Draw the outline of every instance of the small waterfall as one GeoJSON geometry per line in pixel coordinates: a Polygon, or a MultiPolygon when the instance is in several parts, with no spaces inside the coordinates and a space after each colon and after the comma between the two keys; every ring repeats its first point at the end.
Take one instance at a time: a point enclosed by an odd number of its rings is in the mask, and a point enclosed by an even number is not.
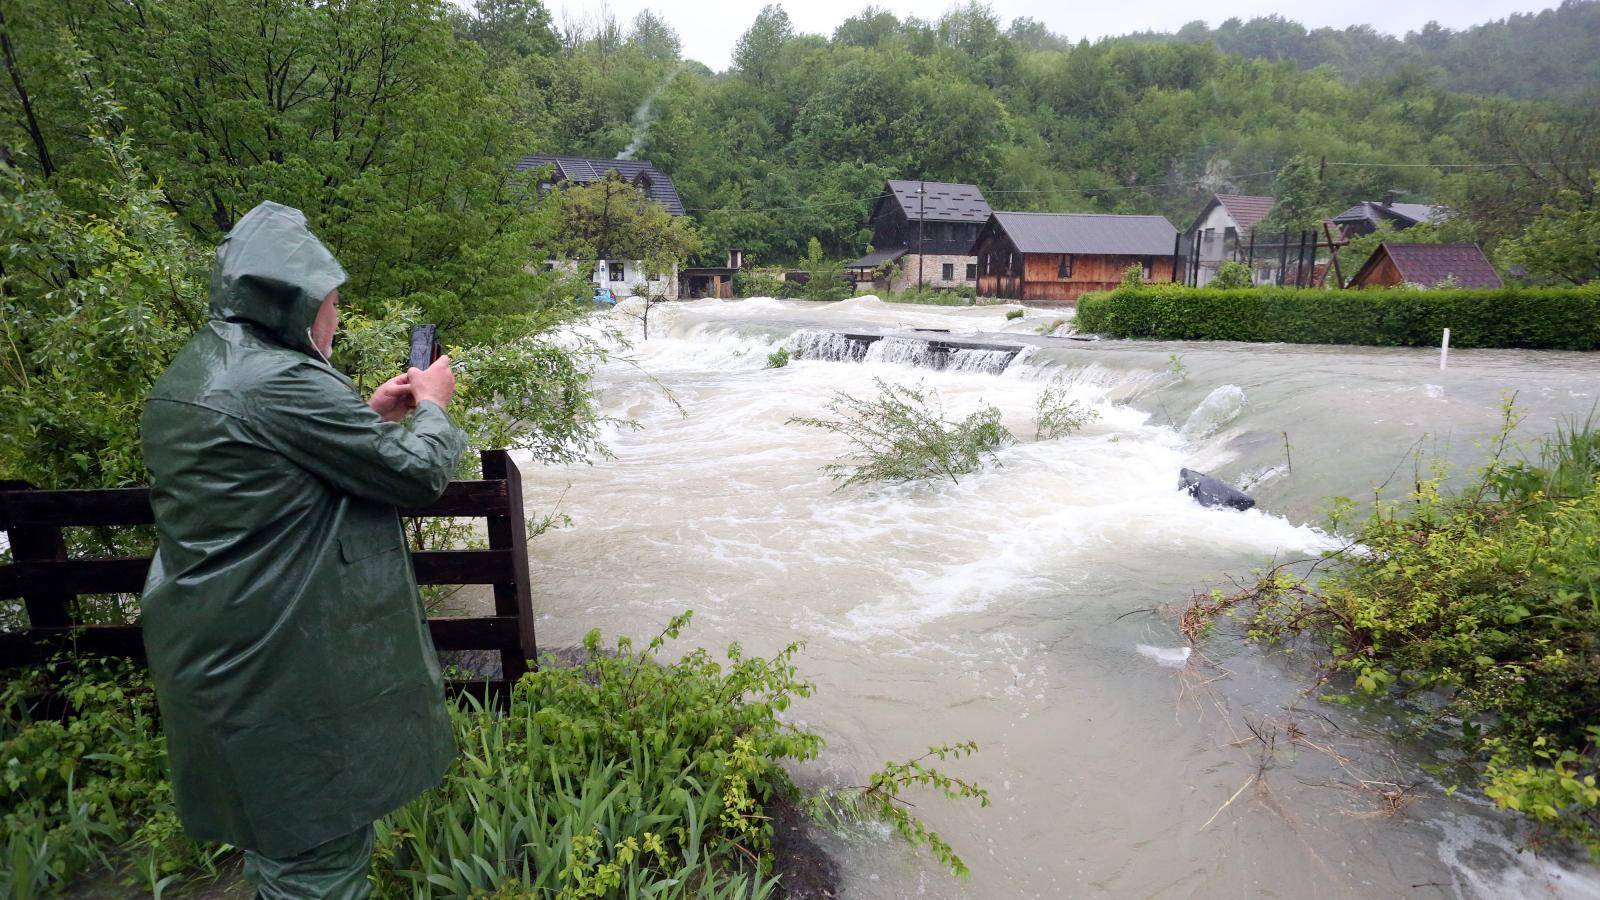
{"type": "Polygon", "coordinates": [[[839,333],[808,329],[795,333],[789,341],[791,352],[799,359],[841,362],[859,362],[904,365],[935,370],[977,374],[1000,374],[1018,357],[1021,348],[978,344],[968,344],[924,338],[839,333]]]}
{"type": "Polygon", "coordinates": [[[1016,350],[1000,349],[971,349],[959,348],[946,354],[947,359],[943,367],[945,371],[985,374],[998,374],[1004,371],[1019,354],[1016,350]]]}
{"type": "Polygon", "coordinates": [[[841,362],[862,362],[866,360],[871,344],[877,342],[851,337],[840,333],[814,330],[803,330],[794,334],[790,341],[792,354],[798,359],[841,362]]]}
{"type": "Polygon", "coordinates": [[[887,337],[872,343],[865,356],[865,362],[898,364],[929,368],[941,368],[930,358],[935,354],[927,340],[892,337],[887,337]]]}

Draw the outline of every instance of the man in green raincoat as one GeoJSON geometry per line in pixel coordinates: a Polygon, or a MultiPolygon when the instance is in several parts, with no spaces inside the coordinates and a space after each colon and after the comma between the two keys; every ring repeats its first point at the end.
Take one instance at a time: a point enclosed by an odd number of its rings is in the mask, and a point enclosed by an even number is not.
{"type": "Polygon", "coordinates": [[[455,390],[448,358],[389,380],[365,402],[349,379],[328,364],[344,270],[310,231],[300,211],[267,201],[240,219],[218,248],[210,285],[210,318],[151,391],[141,425],[159,542],[142,598],[142,631],[162,714],[179,814],[189,835],[245,849],[247,877],[264,898],[350,898],[367,896],[373,822],[438,783],[455,753],[441,679],[396,508],[428,504],[443,492],[467,442],[444,412],[455,390]]]}

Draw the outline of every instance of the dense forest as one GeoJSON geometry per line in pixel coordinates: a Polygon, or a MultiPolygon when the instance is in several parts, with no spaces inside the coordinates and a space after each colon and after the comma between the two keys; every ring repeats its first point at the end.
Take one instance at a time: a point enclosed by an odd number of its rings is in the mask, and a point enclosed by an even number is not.
{"type": "Polygon", "coordinates": [[[608,156],[630,148],[671,172],[701,228],[708,255],[738,245],[764,263],[799,259],[812,237],[837,256],[865,250],[869,201],[887,176],[977,183],[998,209],[1162,213],[1183,228],[1213,191],[1275,194],[1289,201],[1281,217],[1306,222],[1392,190],[1412,202],[1443,203],[1466,213],[1448,236],[1494,244],[1521,233],[1545,206],[1564,202],[1593,207],[1597,139],[1593,39],[1600,31],[1600,3],[1568,2],[1559,9],[1454,33],[1429,28],[1401,40],[1364,29],[1313,32],[1277,18],[1226,22],[1214,32],[1192,25],[1178,32],[1075,43],[1026,18],[1004,23],[983,4],[959,6],[936,20],[904,19],[870,6],[826,35],[799,34],[780,5],[765,7],[740,39],[728,72],[679,59],[677,35],[658,17],[646,12],[628,27],[605,18],[570,24],[552,39],[536,13],[523,20],[535,38],[491,37],[480,14],[461,25],[530,86],[542,150],[608,156]],[[1484,96],[1470,79],[1499,78],[1505,96],[1484,96]],[[1539,93],[1573,99],[1518,100],[1539,93]],[[1559,68],[1559,83],[1540,73],[1559,68]]]}

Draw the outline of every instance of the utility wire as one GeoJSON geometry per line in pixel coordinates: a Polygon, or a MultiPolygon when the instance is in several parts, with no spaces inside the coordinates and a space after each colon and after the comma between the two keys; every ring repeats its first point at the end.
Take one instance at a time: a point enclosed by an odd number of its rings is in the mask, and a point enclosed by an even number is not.
{"type": "MultiPolygon", "coordinates": [[[[1158,188],[1196,186],[1217,179],[1199,178],[1148,184],[1116,185],[1093,188],[1064,188],[995,190],[983,192],[986,196],[1001,195],[1078,195],[1082,196],[1123,191],[1145,191],[1158,188]]],[[[1569,165],[1596,165],[1589,161],[1425,163],[1391,163],[1344,161],[1327,161],[1321,164],[1330,167],[1367,168],[1418,168],[1463,169],[1569,165]]],[[[881,192],[861,197],[777,207],[721,207],[707,208],[687,207],[687,211],[703,213],[725,212],[732,213],[760,213],[793,211],[875,201],[881,192]]],[[[1281,168],[1226,176],[1224,180],[1235,181],[1266,176],[1275,176],[1283,170],[1281,168]]]]}

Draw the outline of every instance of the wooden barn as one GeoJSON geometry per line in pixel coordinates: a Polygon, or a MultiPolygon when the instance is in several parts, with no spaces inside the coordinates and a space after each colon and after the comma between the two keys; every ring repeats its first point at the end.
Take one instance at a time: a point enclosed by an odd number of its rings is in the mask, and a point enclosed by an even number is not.
{"type": "Polygon", "coordinates": [[[1179,279],[1179,232],[1162,216],[994,212],[980,231],[974,245],[979,295],[1026,301],[1075,303],[1082,294],[1115,288],[1130,265],[1141,265],[1147,282],[1171,282],[1179,279]]]}
{"type": "Polygon", "coordinates": [[[1396,286],[1406,284],[1429,288],[1447,284],[1465,288],[1500,288],[1502,280],[1479,246],[1473,243],[1430,244],[1383,242],[1352,278],[1349,285],[1353,288],[1396,286]]]}

